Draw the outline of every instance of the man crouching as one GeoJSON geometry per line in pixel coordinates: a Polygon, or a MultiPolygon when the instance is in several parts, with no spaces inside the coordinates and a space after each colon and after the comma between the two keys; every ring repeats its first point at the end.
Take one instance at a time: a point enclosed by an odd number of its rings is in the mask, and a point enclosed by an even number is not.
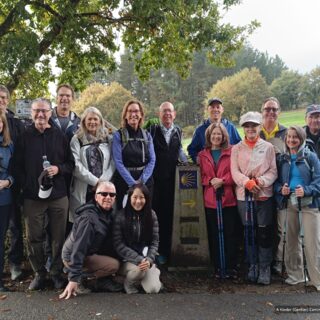
{"type": "Polygon", "coordinates": [[[64,291],[59,297],[60,299],[64,298],[69,299],[72,295],[76,296],[79,292],[79,288],[84,271],[97,279],[96,286],[97,291],[116,292],[122,291],[123,287],[122,285],[112,280],[112,275],[118,271],[119,267],[119,261],[111,257],[106,255],[106,248],[111,246],[111,237],[113,217],[114,213],[112,207],[115,201],[116,193],[115,187],[112,182],[102,181],[98,183],[95,195],[95,201],[91,201],[78,208],[76,212],[74,225],[63,247],[62,254],[62,259],[68,273],[68,278],[69,282],[64,291]]]}

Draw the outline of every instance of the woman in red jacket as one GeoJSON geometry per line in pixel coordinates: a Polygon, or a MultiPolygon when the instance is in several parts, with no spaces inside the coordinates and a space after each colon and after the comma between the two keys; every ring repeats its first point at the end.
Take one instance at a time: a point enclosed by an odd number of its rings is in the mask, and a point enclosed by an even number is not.
{"type": "Polygon", "coordinates": [[[220,235],[224,240],[224,244],[222,248],[225,258],[225,277],[236,277],[237,251],[238,218],[237,214],[236,199],[234,192],[234,182],[231,175],[230,164],[231,148],[229,144],[229,137],[226,128],[220,123],[216,124],[211,124],[207,129],[205,133],[206,145],[205,149],[199,153],[199,161],[203,187],[204,185],[204,200],[206,216],[210,254],[215,267],[216,276],[222,275],[220,268],[222,259],[220,254],[221,248],[221,237],[219,243],[219,234],[217,218],[217,194],[221,193],[223,230],[223,235],[220,230],[220,235]]]}

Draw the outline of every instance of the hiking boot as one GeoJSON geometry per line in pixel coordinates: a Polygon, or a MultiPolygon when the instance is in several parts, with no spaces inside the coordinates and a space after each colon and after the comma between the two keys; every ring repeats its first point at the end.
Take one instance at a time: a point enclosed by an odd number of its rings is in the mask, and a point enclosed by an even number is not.
{"type": "Polygon", "coordinates": [[[11,280],[14,281],[19,280],[19,279],[22,275],[22,271],[20,266],[18,265],[10,265],[11,280]]]}
{"type": "Polygon", "coordinates": [[[249,267],[247,278],[248,281],[252,282],[256,282],[258,277],[258,269],[257,265],[253,264],[252,263],[249,267]]]}
{"type": "Polygon", "coordinates": [[[271,280],[271,273],[270,266],[260,266],[259,269],[259,276],[257,282],[258,284],[269,285],[271,280]]]}
{"type": "Polygon", "coordinates": [[[103,277],[105,278],[101,278],[97,279],[96,286],[95,290],[102,292],[119,292],[123,291],[123,285],[113,280],[112,277],[103,277]]]}
{"type": "Polygon", "coordinates": [[[0,292],[8,292],[9,290],[6,286],[5,287],[2,280],[0,280],[0,292]]]}
{"type": "Polygon", "coordinates": [[[139,289],[132,283],[131,283],[125,279],[124,284],[124,289],[127,294],[134,294],[139,293],[139,289]]]}
{"type": "Polygon", "coordinates": [[[45,288],[45,276],[38,273],[36,273],[34,278],[30,284],[28,288],[30,290],[41,290],[45,288]]]}
{"type": "Polygon", "coordinates": [[[59,290],[62,289],[66,286],[66,280],[59,275],[52,275],[51,277],[52,283],[53,281],[54,288],[59,290]]]}

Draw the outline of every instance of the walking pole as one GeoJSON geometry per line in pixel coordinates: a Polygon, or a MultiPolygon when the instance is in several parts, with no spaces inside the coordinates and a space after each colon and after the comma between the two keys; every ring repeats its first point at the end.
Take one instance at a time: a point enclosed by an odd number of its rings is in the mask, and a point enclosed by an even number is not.
{"type": "Polygon", "coordinates": [[[287,215],[288,209],[287,211],[288,203],[288,197],[285,197],[285,222],[283,228],[283,244],[282,261],[282,266],[281,271],[282,281],[284,284],[285,276],[285,255],[286,241],[287,223],[287,215]]]}
{"type": "Polygon", "coordinates": [[[307,290],[307,269],[305,252],[304,239],[304,230],[302,222],[302,214],[301,201],[301,197],[297,197],[298,205],[298,213],[300,229],[299,235],[301,239],[302,250],[303,260],[304,278],[305,290],[307,290]]]}
{"type": "MultiPolygon", "coordinates": [[[[254,216],[254,204],[253,193],[250,192],[249,194],[250,212],[251,233],[251,239],[252,253],[255,264],[256,264],[256,260],[255,239],[255,233],[254,216]]],[[[254,269],[254,277],[256,277],[256,269],[254,269]]]]}
{"type": "MultiPolygon", "coordinates": [[[[245,239],[246,255],[249,266],[250,266],[249,248],[249,244],[250,242],[252,248],[251,253],[254,261],[255,259],[255,244],[254,215],[253,217],[254,209],[254,205],[253,194],[247,190],[245,190],[245,201],[246,205],[245,220],[245,239]],[[249,233],[251,233],[250,236],[250,240],[249,237],[249,233]],[[249,227],[250,229],[251,232],[249,232],[249,227]]],[[[256,274],[254,274],[254,277],[256,277],[256,274]]]]}
{"type": "Polygon", "coordinates": [[[222,202],[223,188],[221,187],[216,190],[216,194],[217,214],[217,223],[218,229],[219,249],[219,253],[220,271],[220,275],[221,279],[224,279],[226,274],[225,258],[224,239],[223,217],[222,212],[222,202]]]}

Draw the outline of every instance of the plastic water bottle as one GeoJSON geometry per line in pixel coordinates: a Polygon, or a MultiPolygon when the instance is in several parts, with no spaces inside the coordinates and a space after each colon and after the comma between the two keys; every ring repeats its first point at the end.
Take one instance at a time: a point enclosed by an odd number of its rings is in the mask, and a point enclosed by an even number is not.
{"type": "MultiPolygon", "coordinates": [[[[46,155],[45,155],[41,158],[43,158],[43,168],[44,170],[50,167],[51,165],[49,161],[48,160],[46,155]]],[[[52,176],[49,176],[50,179],[52,179],[52,176]]]]}

